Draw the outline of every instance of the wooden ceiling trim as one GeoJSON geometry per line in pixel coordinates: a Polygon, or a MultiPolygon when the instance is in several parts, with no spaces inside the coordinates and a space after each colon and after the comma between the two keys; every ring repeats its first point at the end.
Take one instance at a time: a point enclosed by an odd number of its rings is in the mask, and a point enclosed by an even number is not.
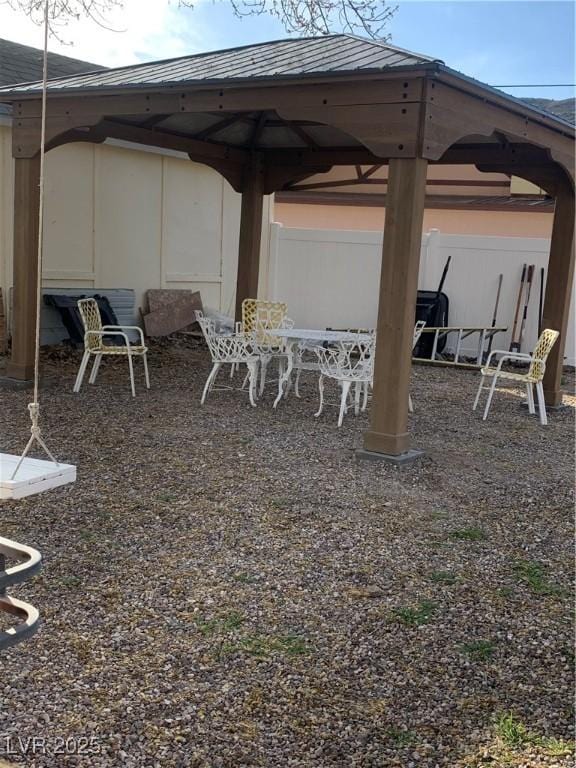
{"type": "Polygon", "coordinates": [[[254,125],[251,136],[249,142],[249,147],[253,149],[257,148],[265,126],[267,121],[267,113],[263,111],[259,115],[254,125]]]}
{"type": "MultiPolygon", "coordinates": [[[[339,187],[360,186],[387,186],[388,182],[387,178],[377,179],[352,177],[354,178],[311,182],[304,184],[291,185],[284,189],[292,191],[335,188],[339,187]]],[[[493,181],[483,180],[477,180],[427,179],[427,186],[463,187],[468,188],[504,188],[508,189],[510,186],[510,181],[502,180],[493,181]]]]}
{"type": "Polygon", "coordinates": [[[244,150],[220,144],[205,142],[183,135],[169,132],[146,129],[113,120],[103,120],[93,129],[96,135],[103,134],[107,137],[184,152],[188,154],[193,153],[197,158],[203,155],[208,159],[226,160],[231,163],[244,163],[249,154],[244,150]]]}
{"type": "Polygon", "coordinates": [[[516,141],[525,142],[552,151],[556,159],[569,173],[573,173],[574,159],[574,139],[567,125],[565,131],[553,129],[541,121],[502,107],[440,82],[432,82],[426,93],[425,117],[423,125],[422,152],[425,157],[431,160],[437,160],[456,142],[470,135],[481,135],[489,137],[496,133],[503,134],[512,142],[516,141]]]}
{"type": "MultiPolygon", "coordinates": [[[[501,203],[494,201],[487,202],[467,200],[453,196],[447,196],[442,198],[435,196],[427,196],[425,208],[431,209],[481,211],[490,212],[496,211],[517,212],[525,212],[551,214],[554,209],[554,199],[549,199],[523,203],[516,201],[512,205],[508,202],[509,198],[505,197],[501,203]]],[[[376,207],[381,208],[386,206],[386,195],[366,193],[310,192],[301,193],[285,190],[277,193],[275,197],[276,203],[283,204],[327,205],[336,206],[376,207]]]]}
{"type": "Polygon", "coordinates": [[[241,114],[234,114],[224,119],[220,120],[216,123],[203,129],[197,133],[193,134],[192,138],[202,141],[216,133],[242,120],[245,116],[241,114]]]}
{"type": "MultiPolygon", "coordinates": [[[[276,111],[279,105],[287,107],[319,107],[328,106],[361,107],[394,104],[418,104],[422,101],[423,78],[396,75],[392,78],[382,75],[381,81],[376,84],[370,79],[322,83],[301,82],[293,85],[281,81],[273,85],[252,83],[250,87],[238,87],[208,88],[158,89],[147,92],[128,90],[110,95],[85,93],[74,95],[51,94],[48,103],[49,114],[55,116],[121,115],[150,114],[175,114],[181,112],[214,112],[218,113],[256,111],[276,111]]],[[[33,98],[14,101],[14,114],[25,117],[39,117],[41,113],[41,99],[37,96],[33,98]]]]}

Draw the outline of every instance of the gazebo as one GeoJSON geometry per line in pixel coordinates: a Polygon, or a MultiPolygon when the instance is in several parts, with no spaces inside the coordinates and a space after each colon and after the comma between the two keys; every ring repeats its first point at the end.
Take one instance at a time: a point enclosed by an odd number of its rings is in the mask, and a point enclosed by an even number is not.
{"type": "MultiPolygon", "coordinates": [[[[563,120],[452,70],[440,61],[379,42],[345,35],[285,40],[54,79],[49,82],[46,126],[47,150],[71,142],[102,142],[110,138],[186,152],[192,160],[216,168],[242,196],[236,300],[237,315],[243,299],[257,294],[263,196],[337,165],[389,165],[377,333],[371,426],[364,436],[364,454],[401,461],[413,455],[408,432],[408,402],[411,354],[427,170],[428,163],[473,164],[483,171],[515,175],[535,183],[556,200],[542,324],[560,331],[560,340],[551,353],[544,381],[546,402],[553,407],[561,402],[560,384],[574,266],[574,127],[563,120]]],[[[14,291],[10,377],[24,381],[32,377],[35,315],[40,130],[41,126],[41,83],[30,83],[0,90],[0,101],[12,104],[15,173],[14,244],[14,291]]]]}

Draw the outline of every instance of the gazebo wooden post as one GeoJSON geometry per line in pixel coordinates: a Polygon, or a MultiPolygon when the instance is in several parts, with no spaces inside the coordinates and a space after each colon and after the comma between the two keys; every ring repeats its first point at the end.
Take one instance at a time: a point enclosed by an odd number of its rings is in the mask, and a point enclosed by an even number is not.
{"type": "Polygon", "coordinates": [[[575,204],[574,189],[567,183],[563,183],[557,189],[543,313],[542,327],[560,331],[560,337],[552,349],[548,358],[543,385],[546,403],[551,406],[556,406],[562,403],[561,382],[565,343],[569,316],[575,260],[574,239],[575,213],[575,204]]]}
{"type": "Polygon", "coordinates": [[[412,361],[412,348],[426,183],[427,161],[421,158],[408,159],[391,159],[389,165],[388,187],[378,314],[373,396],[371,412],[371,429],[364,434],[364,451],[359,452],[360,457],[380,455],[398,461],[414,458],[421,452],[411,451],[407,428],[409,387],[412,361]]]}
{"type": "Polygon", "coordinates": [[[40,158],[38,154],[32,158],[15,158],[13,259],[12,343],[11,358],[7,367],[7,374],[9,378],[25,381],[32,379],[34,366],[37,277],[37,260],[39,213],[39,190],[40,158]]]}
{"type": "Polygon", "coordinates": [[[235,316],[237,321],[241,320],[241,308],[244,298],[257,298],[262,227],[264,176],[261,159],[256,155],[245,168],[243,179],[238,258],[235,316]]]}

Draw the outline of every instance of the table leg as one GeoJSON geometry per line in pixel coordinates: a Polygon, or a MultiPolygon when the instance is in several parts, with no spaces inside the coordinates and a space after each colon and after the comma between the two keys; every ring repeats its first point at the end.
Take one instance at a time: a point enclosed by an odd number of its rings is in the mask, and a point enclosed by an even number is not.
{"type": "Polygon", "coordinates": [[[299,342],[288,340],[286,346],[287,365],[285,370],[279,378],[278,394],[274,402],[273,407],[275,409],[282,398],[284,389],[287,385],[294,366],[294,347],[299,342]]]}

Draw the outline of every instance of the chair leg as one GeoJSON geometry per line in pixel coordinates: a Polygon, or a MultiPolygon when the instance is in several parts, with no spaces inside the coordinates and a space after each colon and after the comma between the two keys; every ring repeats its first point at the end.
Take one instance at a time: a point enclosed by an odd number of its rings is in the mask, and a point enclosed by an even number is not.
{"type": "Polygon", "coordinates": [[[350,389],[351,383],[350,381],[341,381],[342,391],[340,407],[338,422],[338,428],[342,425],[344,415],[347,410],[347,401],[350,389]]]}
{"type": "Polygon", "coordinates": [[[359,381],[355,382],[354,401],[354,412],[356,416],[360,414],[360,403],[362,388],[362,382],[359,381]]]}
{"type": "Polygon", "coordinates": [[[527,402],[528,406],[528,410],[530,414],[535,414],[534,397],[533,395],[532,384],[527,382],[526,386],[527,402]]]}
{"type": "Polygon", "coordinates": [[[315,417],[319,417],[322,413],[324,401],[324,378],[321,374],[318,381],[320,401],[319,408],[317,412],[315,413],[315,417]]]}
{"type": "Polygon", "coordinates": [[[483,416],[483,420],[486,420],[489,410],[494,391],[496,386],[497,380],[497,376],[494,374],[493,379],[492,384],[491,384],[486,404],[483,416]]]}
{"type": "Polygon", "coordinates": [[[85,351],[81,362],[75,382],[73,389],[73,392],[79,392],[80,390],[84,375],[89,361],[90,355],[89,351],[85,351]]]}
{"type": "Polygon", "coordinates": [[[484,380],[484,376],[481,375],[479,386],[477,391],[472,410],[475,411],[478,405],[481,394],[483,388],[484,380]]]}
{"type": "Polygon", "coordinates": [[[541,425],[546,425],[548,424],[542,381],[536,382],[536,391],[537,395],[539,412],[540,420],[541,425]]]}
{"type": "Polygon", "coordinates": [[[302,369],[298,367],[295,380],[295,394],[297,398],[301,397],[299,389],[300,379],[302,369]]]}
{"type": "Polygon", "coordinates": [[[260,379],[259,394],[262,395],[264,391],[266,379],[266,373],[269,361],[269,358],[266,356],[262,356],[260,360],[260,379]]]}
{"type": "Polygon", "coordinates": [[[363,398],[362,409],[363,413],[366,410],[368,402],[369,390],[369,386],[370,386],[368,381],[366,381],[363,385],[363,398]]]}
{"type": "Polygon", "coordinates": [[[98,354],[95,357],[91,373],[89,379],[89,384],[94,384],[98,373],[99,369],[101,363],[102,355],[98,354]]]}
{"type": "Polygon", "coordinates": [[[206,381],[203,391],[201,399],[201,405],[203,405],[214,381],[219,370],[221,366],[221,363],[214,363],[211,371],[206,381]]]}
{"type": "Polygon", "coordinates": [[[249,371],[249,397],[251,405],[254,407],[256,406],[256,400],[255,400],[257,384],[258,374],[258,361],[246,363],[249,371]]]}
{"type": "Polygon", "coordinates": [[[132,396],[135,397],[135,388],[134,375],[132,355],[129,352],[127,355],[129,368],[131,388],[132,396]]]}
{"type": "Polygon", "coordinates": [[[145,352],[143,355],[143,361],[145,377],[146,386],[149,390],[150,386],[150,382],[148,365],[147,360],[147,355],[145,352]]]}
{"type": "Polygon", "coordinates": [[[408,399],[408,409],[411,414],[414,412],[413,403],[410,393],[409,392],[408,399]]]}

